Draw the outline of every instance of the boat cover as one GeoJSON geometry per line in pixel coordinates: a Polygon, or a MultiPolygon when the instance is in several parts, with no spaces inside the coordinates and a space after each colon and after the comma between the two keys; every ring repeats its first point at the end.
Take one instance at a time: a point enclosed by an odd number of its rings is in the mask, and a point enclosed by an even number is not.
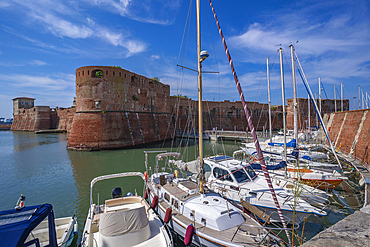
{"type": "Polygon", "coordinates": [[[144,206],[140,206],[142,207],[137,208],[122,210],[116,212],[112,212],[104,213],[100,214],[100,226],[99,226],[101,234],[108,237],[121,235],[130,232],[134,232],[139,230],[147,226],[149,222],[147,216],[146,211],[144,206]]]}
{"type": "MultiPolygon", "coordinates": [[[[276,170],[286,167],[287,165],[285,161],[282,161],[280,162],[276,165],[267,165],[267,170],[276,170]]],[[[261,165],[256,163],[253,163],[246,167],[250,167],[253,168],[255,170],[262,170],[261,165]]]]}
{"type": "Polygon", "coordinates": [[[196,174],[200,173],[200,162],[199,157],[198,159],[193,161],[187,162],[185,162],[181,160],[176,161],[172,160],[168,161],[173,164],[181,170],[186,171],[188,169],[191,173],[196,174]]]}
{"type": "Polygon", "coordinates": [[[53,209],[51,204],[44,204],[42,205],[25,207],[19,211],[15,209],[8,210],[0,212],[0,238],[1,246],[13,247],[19,247],[23,246],[28,236],[34,228],[38,225],[48,216],[49,238],[49,247],[57,247],[57,240],[56,235],[53,209]]]}
{"type": "MultiPolygon", "coordinates": [[[[295,148],[296,146],[296,139],[294,139],[292,140],[286,144],[287,147],[291,147],[295,148]]],[[[270,146],[284,146],[284,143],[276,143],[272,142],[267,144],[270,146]]]]}

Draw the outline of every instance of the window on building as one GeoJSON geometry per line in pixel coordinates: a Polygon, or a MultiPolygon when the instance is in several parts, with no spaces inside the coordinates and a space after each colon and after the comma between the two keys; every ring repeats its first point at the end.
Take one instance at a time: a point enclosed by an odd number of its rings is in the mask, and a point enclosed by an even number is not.
{"type": "Polygon", "coordinates": [[[99,70],[95,70],[93,71],[92,72],[91,77],[102,78],[103,78],[103,71],[99,70]]]}

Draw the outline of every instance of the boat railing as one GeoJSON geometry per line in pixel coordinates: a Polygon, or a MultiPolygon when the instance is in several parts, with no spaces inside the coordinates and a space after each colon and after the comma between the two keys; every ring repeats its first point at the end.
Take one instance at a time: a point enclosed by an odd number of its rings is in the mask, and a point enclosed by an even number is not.
{"type": "MultiPolygon", "coordinates": [[[[234,234],[231,241],[232,241],[235,236],[237,232],[240,228],[241,226],[245,226],[254,228],[258,228],[265,231],[265,234],[259,234],[259,240],[255,239],[259,242],[259,246],[260,245],[266,241],[267,237],[271,237],[272,238],[276,241],[278,242],[285,241],[280,238],[279,236],[281,232],[286,230],[290,231],[293,230],[297,230],[299,227],[299,223],[298,225],[295,221],[293,226],[293,220],[288,217],[284,215],[283,216],[286,221],[288,227],[290,224],[290,227],[285,228],[278,224],[273,222],[266,222],[262,225],[252,225],[244,223],[240,225],[234,234]],[[277,233],[273,232],[274,230],[279,232],[277,233]],[[269,223],[270,226],[267,226],[267,223],[269,223]]],[[[271,212],[270,217],[274,214],[278,213],[276,212],[271,212]]],[[[253,215],[252,217],[256,219],[253,215]]]]}
{"type": "MultiPolygon", "coordinates": [[[[123,177],[138,176],[142,178],[144,182],[145,186],[143,187],[146,188],[146,180],[144,174],[140,172],[125,172],[127,173],[122,173],[106,175],[100,176],[95,178],[91,181],[90,190],[90,209],[92,208],[93,200],[93,187],[96,182],[103,180],[114,178],[123,177]]],[[[91,213],[93,213],[91,209],[91,213]]],[[[92,216],[91,214],[90,218],[92,216]]]]}

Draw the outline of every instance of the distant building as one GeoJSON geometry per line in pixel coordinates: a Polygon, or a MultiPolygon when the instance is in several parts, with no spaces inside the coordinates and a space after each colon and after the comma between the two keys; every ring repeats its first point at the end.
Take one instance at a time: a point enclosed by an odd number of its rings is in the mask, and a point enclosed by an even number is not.
{"type": "Polygon", "coordinates": [[[11,100],[13,100],[13,113],[17,115],[18,114],[20,109],[29,109],[35,106],[34,105],[35,98],[22,97],[18,97],[11,100]]]}
{"type": "Polygon", "coordinates": [[[22,97],[18,97],[13,99],[13,119],[11,123],[11,130],[33,131],[51,129],[60,129],[70,131],[72,124],[73,118],[75,111],[74,107],[65,109],[56,107],[57,108],[50,108],[50,106],[34,106],[35,98],[22,97]]]}

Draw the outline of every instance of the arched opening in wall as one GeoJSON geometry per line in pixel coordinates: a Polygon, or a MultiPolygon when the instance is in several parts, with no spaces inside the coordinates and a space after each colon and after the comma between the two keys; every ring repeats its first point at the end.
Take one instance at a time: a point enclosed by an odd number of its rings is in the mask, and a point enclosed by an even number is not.
{"type": "Polygon", "coordinates": [[[82,76],[84,76],[84,71],[82,71],[82,76]]]}
{"type": "Polygon", "coordinates": [[[87,75],[89,75],[89,69],[87,72],[87,75]]]}
{"type": "Polygon", "coordinates": [[[108,75],[108,71],[106,71],[106,75],[108,75]]]}
{"type": "Polygon", "coordinates": [[[115,76],[115,71],[113,71],[113,76],[115,76]]]}
{"type": "Polygon", "coordinates": [[[91,77],[102,78],[103,78],[103,71],[101,70],[93,70],[91,76],[91,77]]]}
{"type": "Polygon", "coordinates": [[[119,77],[121,77],[121,72],[119,72],[119,77]]]}

